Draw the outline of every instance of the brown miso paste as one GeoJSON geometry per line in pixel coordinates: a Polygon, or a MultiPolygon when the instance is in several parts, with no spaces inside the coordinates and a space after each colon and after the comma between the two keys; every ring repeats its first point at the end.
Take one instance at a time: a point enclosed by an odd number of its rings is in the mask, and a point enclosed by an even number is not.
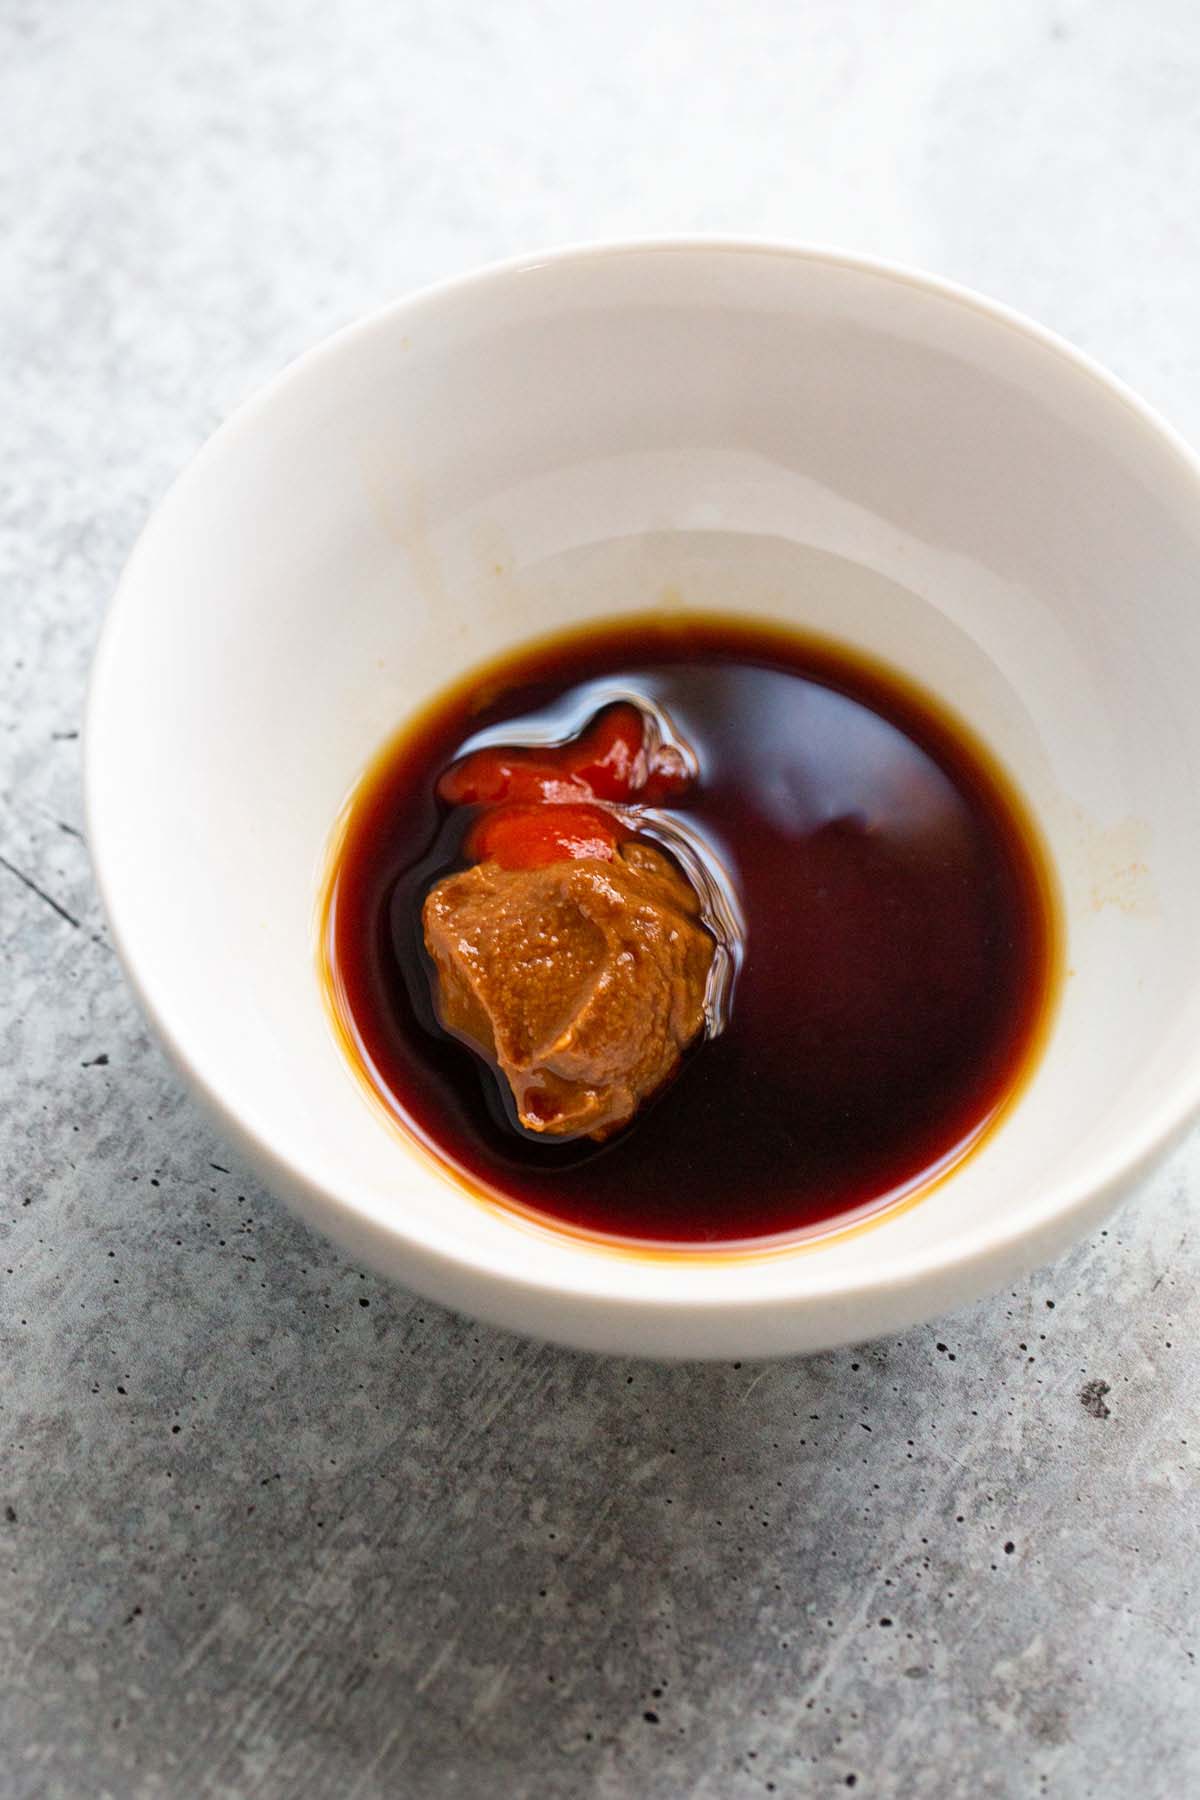
{"type": "Polygon", "coordinates": [[[328,991],[361,1074],[402,1124],[469,1187],[557,1227],[610,1239],[686,1247],[744,1245],[835,1228],[898,1201],[951,1167],[977,1143],[1018,1088],[1039,1048],[1058,978],[1052,881],[1038,838],[1012,789],[958,723],[899,679],[848,652],[783,631],[714,617],[633,620],[544,641],[480,670],[442,696],[383,750],[355,793],[329,880],[322,941],[328,991]],[[616,701],[633,701],[664,722],[688,756],[694,778],[661,828],[651,808],[642,829],[670,855],[675,829],[729,897],[737,922],[718,1021],[686,1051],[676,1074],[612,1137],[559,1141],[524,1130],[498,1071],[439,1024],[433,968],[422,935],[422,905],[436,882],[465,866],[478,808],[439,801],[437,785],[449,767],[480,746],[565,743],[616,701]]]}

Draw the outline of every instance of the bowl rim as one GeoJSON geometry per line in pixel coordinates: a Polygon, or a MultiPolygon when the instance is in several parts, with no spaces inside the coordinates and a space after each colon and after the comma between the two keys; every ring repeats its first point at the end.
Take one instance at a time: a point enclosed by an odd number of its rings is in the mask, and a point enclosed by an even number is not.
{"type": "Polygon", "coordinates": [[[737,1282],[702,1293],[671,1291],[670,1276],[696,1259],[610,1257],[598,1246],[577,1243],[580,1282],[503,1265],[469,1236],[443,1241],[403,1214],[386,1220],[298,1163],[192,1062],[183,1040],[141,975],[115,899],[112,871],[97,820],[96,722],[105,706],[123,613],[147,545],[169,504],[290,388],[355,343],[464,295],[566,265],[586,266],[641,256],[716,254],[806,262],[890,281],[964,308],[1048,351],[1102,388],[1193,479],[1200,505],[1200,457],[1178,430],[1098,360],[1024,314],[963,284],[889,259],[818,243],[713,233],[575,241],[498,260],[422,286],[351,321],[293,358],[230,413],[167,487],[134,542],[103,620],[93,656],[83,714],[82,758],[87,836],[94,877],[119,962],[143,1012],[189,1088],[221,1129],[309,1221],[343,1241],[375,1232],[430,1264],[543,1297],[578,1298],[623,1311],[677,1309],[699,1315],[777,1307],[836,1306],[883,1294],[951,1284],[964,1296],[989,1286],[988,1266],[1034,1266],[1044,1248],[1053,1254],[1089,1216],[1103,1211],[1158,1160],[1200,1113],[1200,1049],[1178,1069],[1118,1148],[1071,1180],[1061,1180],[962,1234],[851,1274],[822,1271],[818,1240],[798,1245],[806,1254],[778,1253],[757,1266],[794,1269],[799,1279],[782,1291],[777,1282],[756,1298],[737,1282]]]}

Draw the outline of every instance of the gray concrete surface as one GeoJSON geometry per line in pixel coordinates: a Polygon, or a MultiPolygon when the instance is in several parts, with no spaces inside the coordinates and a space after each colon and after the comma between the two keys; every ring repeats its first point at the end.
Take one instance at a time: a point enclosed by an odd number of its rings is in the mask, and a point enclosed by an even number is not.
{"type": "Polygon", "coordinates": [[[223,413],[308,342],[382,298],[489,257],[568,237],[703,226],[813,236],[905,257],[989,289],[1077,338],[1200,438],[1200,18],[1190,0],[1009,0],[1003,5],[858,3],[606,5],[257,1],[5,0],[0,5],[0,914],[3,1101],[0,1136],[0,1794],[47,1796],[419,1797],[743,1800],[742,1796],[1177,1796],[1200,1791],[1198,1389],[1200,1140],[1194,1138],[1103,1234],[1014,1291],[904,1338],[791,1365],[663,1369],[564,1354],[475,1327],[366,1276],[298,1226],[249,1178],[176,1086],[122,986],[89,878],[77,768],[81,693],[100,612],[146,510],[223,413]]]}

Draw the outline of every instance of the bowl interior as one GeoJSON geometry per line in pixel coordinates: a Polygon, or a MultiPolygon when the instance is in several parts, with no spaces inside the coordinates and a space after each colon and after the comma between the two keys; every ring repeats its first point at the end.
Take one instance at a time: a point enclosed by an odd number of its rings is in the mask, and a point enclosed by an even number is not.
{"type": "Polygon", "coordinates": [[[307,357],[221,431],[157,513],[130,565],[99,655],[88,729],[89,805],[98,866],[117,937],[152,1013],[201,1088],[304,1196],[312,1214],[405,1274],[414,1247],[487,1281],[652,1301],[865,1291],[903,1271],[1032,1236],[1047,1250],[1195,1084],[1199,1021],[1193,898],[1200,878],[1200,726],[1192,672],[1200,663],[1200,484],[1185,457],[1119,392],[1051,341],[955,293],[868,265],[746,247],[692,245],[578,255],[497,271],[397,306],[307,357]],[[363,763],[409,712],[469,665],[532,636],[584,619],[669,607],[742,611],[812,627],[884,658],[957,709],[1010,769],[1043,825],[1064,890],[1070,973],[1037,1078],[983,1148],[920,1204],[863,1231],[797,1254],[718,1266],[613,1256],[540,1234],[478,1204],[425,1164],[367,1104],[334,1044],[315,977],[314,922],[318,880],[335,816],[363,763]]]}

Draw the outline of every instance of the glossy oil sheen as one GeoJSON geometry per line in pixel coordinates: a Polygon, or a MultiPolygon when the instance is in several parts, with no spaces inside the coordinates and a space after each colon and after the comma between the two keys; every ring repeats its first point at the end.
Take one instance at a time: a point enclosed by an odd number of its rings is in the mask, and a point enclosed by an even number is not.
{"type": "Polygon", "coordinates": [[[959,726],[905,684],[852,654],[769,627],[688,618],[588,630],[519,652],[454,688],[386,748],[353,795],[329,880],[324,921],[325,975],[344,1038],[368,1080],[399,1120],[471,1188],[573,1232],[658,1245],[746,1245],[838,1227],[914,1192],[968,1153],[1019,1086],[1039,1047],[1057,978],[1053,883],[1036,835],[1011,789],[959,726]],[[496,1075],[437,1025],[420,925],[421,901],[432,882],[457,865],[474,809],[438,807],[433,790],[443,768],[475,743],[565,740],[617,694],[658,707],[697,756],[700,777],[677,815],[731,882],[745,919],[743,954],[724,1031],[690,1052],[678,1077],[612,1142],[555,1144],[522,1133],[496,1075]]]}

